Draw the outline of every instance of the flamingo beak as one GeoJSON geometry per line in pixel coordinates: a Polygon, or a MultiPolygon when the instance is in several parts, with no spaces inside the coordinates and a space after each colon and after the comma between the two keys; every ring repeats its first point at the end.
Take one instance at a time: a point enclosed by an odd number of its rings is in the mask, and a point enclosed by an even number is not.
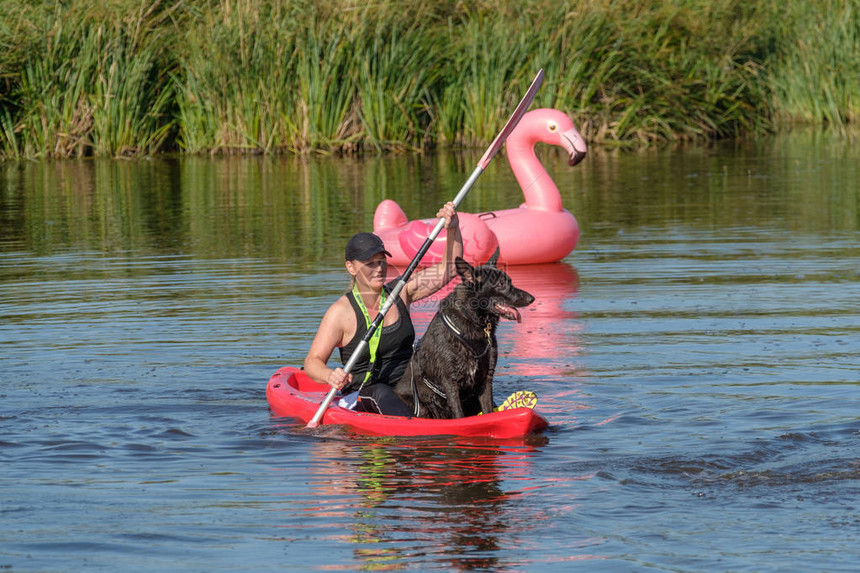
{"type": "Polygon", "coordinates": [[[584,151],[580,152],[578,151],[569,157],[569,166],[574,166],[581,162],[585,157],[587,152],[584,151]]]}
{"type": "Polygon", "coordinates": [[[581,135],[575,128],[572,128],[561,134],[561,141],[563,146],[569,154],[569,166],[574,166],[581,162],[585,157],[587,153],[587,146],[584,139],[581,135]]]}

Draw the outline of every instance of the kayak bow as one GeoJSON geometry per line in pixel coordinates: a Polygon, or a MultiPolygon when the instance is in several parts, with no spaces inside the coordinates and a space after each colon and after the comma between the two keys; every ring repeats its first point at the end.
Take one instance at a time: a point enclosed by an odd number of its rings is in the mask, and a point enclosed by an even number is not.
{"type": "MultiPolygon", "coordinates": [[[[401,436],[451,435],[461,436],[502,438],[515,438],[542,431],[549,425],[546,419],[533,409],[522,407],[457,419],[436,419],[390,416],[348,410],[332,402],[325,411],[320,423],[327,425],[341,425],[363,434],[401,436]]],[[[273,374],[269,380],[266,391],[268,404],[273,414],[279,417],[290,417],[305,422],[313,418],[319,407],[321,399],[330,389],[329,385],[316,383],[300,369],[293,367],[282,367],[273,374]]]]}

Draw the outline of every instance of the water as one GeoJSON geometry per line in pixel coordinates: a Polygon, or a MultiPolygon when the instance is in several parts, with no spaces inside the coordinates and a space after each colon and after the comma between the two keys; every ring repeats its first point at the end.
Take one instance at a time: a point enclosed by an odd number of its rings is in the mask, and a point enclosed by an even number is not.
{"type": "MultiPolygon", "coordinates": [[[[751,144],[625,154],[594,153],[576,169],[544,150],[543,157],[584,231],[579,248],[561,264],[509,269],[516,283],[538,297],[520,323],[501,326],[497,393],[533,389],[552,428],[543,435],[505,442],[440,438],[372,438],[324,427],[314,431],[268,414],[264,383],[278,366],[301,363],[324,308],[346,287],[340,254],[347,236],[370,225],[374,206],[384,197],[396,198],[411,216],[428,216],[459,188],[478,156],[368,159],[196,159],[0,164],[0,568],[16,571],[482,570],[486,571],[854,571],[860,552],[860,389],[860,248],[860,151],[825,136],[802,135],[751,144]]],[[[461,207],[470,212],[518,204],[515,182],[499,156],[461,207]]],[[[432,303],[414,309],[419,331],[431,317],[432,303]]]]}

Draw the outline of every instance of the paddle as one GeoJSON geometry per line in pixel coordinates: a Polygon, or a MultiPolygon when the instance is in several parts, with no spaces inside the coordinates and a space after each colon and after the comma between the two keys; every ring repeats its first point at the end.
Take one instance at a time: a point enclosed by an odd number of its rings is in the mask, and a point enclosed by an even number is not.
{"type": "MultiPolygon", "coordinates": [[[[388,310],[394,305],[406,283],[444,226],[445,218],[440,218],[433,230],[424,242],[390,293],[385,303],[369,327],[343,369],[347,374],[351,371],[357,361],[367,349],[370,341],[376,331],[381,325],[388,310]]],[[[497,136],[483,155],[472,173],[453,200],[455,208],[462,202],[478,178],[483,172],[516,126],[531,104],[541,85],[545,71],[541,69],[536,76],[528,90],[502,130],[497,136]]],[[[338,390],[333,387],[328,393],[312,419],[307,424],[306,428],[316,428],[338,390]]]]}

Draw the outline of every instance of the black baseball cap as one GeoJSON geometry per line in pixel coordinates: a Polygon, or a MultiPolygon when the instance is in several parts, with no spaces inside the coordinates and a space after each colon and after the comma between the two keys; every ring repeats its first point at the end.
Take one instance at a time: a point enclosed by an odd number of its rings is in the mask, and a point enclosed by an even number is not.
{"type": "Polygon", "coordinates": [[[363,232],[354,235],[348,242],[345,251],[345,260],[359,260],[361,261],[368,260],[376,254],[381,252],[390,257],[392,256],[385,248],[383,241],[373,233],[363,232]]]}

